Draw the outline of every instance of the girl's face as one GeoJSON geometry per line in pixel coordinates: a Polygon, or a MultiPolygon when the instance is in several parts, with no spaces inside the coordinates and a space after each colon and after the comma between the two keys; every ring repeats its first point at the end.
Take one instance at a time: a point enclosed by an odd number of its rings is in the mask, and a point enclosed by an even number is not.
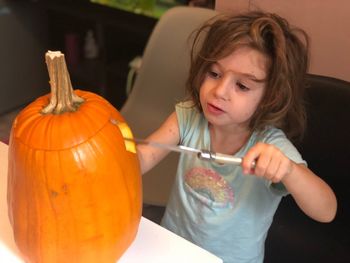
{"type": "Polygon", "coordinates": [[[200,89],[200,100],[203,112],[208,121],[211,125],[226,128],[235,128],[240,127],[248,130],[249,121],[256,110],[261,100],[264,93],[267,74],[268,59],[265,55],[254,49],[247,47],[240,47],[228,56],[214,63],[205,77],[200,89]]]}

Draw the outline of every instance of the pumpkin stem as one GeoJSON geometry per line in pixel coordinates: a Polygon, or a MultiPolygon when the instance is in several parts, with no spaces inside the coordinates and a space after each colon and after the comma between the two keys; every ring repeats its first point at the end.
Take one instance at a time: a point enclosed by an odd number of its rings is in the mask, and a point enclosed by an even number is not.
{"type": "Polygon", "coordinates": [[[49,51],[45,54],[45,58],[48,70],[50,80],[51,92],[51,96],[49,104],[40,112],[43,114],[61,114],[67,112],[74,112],[79,108],[80,104],[84,102],[84,99],[78,96],[74,93],[65,61],[64,54],[59,51],[49,51]]]}

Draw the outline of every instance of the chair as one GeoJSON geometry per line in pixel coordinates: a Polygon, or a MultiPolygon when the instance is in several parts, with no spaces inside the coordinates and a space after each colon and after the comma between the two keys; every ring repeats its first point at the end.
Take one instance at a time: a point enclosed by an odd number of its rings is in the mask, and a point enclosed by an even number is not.
{"type": "Polygon", "coordinates": [[[307,217],[297,206],[291,196],[284,198],[279,206],[276,213],[265,244],[266,248],[265,263],[292,263],[296,262],[301,263],[308,262],[326,263],[330,262],[335,263],[350,262],[350,205],[349,190],[350,174],[349,169],[350,147],[350,83],[338,79],[317,75],[308,75],[309,86],[306,91],[307,128],[305,137],[297,147],[307,162],[309,167],[313,171],[330,185],[336,194],[338,203],[338,211],[334,221],[326,224],[319,223],[307,217]]]}
{"type": "MultiPolygon", "coordinates": [[[[183,6],[169,9],[160,19],[156,25],[146,45],[142,58],[142,63],[137,75],[131,92],[126,102],[121,111],[131,128],[135,137],[144,138],[153,132],[166,118],[174,109],[175,104],[185,97],[185,84],[188,73],[190,58],[189,54],[190,46],[189,37],[194,30],[203,22],[216,14],[216,11],[209,9],[183,6]]],[[[164,206],[167,202],[173,180],[175,176],[178,155],[172,153],[153,169],[143,176],[143,195],[144,203],[154,205],[164,206]]]]}

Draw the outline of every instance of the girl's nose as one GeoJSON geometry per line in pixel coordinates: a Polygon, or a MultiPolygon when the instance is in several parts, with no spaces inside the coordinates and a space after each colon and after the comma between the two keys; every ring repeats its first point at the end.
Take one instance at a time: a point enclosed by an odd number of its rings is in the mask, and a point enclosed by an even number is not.
{"type": "Polygon", "coordinates": [[[230,78],[226,76],[223,76],[217,84],[214,89],[214,94],[217,98],[225,100],[229,100],[229,90],[232,84],[230,78]]]}

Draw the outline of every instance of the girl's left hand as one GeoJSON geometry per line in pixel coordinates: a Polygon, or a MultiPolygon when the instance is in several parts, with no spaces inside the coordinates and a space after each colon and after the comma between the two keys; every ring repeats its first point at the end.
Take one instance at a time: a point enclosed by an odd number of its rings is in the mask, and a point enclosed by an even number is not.
{"type": "Polygon", "coordinates": [[[264,143],[258,143],[249,150],[243,159],[242,165],[243,173],[246,174],[253,174],[257,176],[266,178],[274,183],[278,183],[292,172],[295,163],[285,156],[278,148],[273,145],[268,144],[264,143]],[[252,167],[252,164],[255,160],[255,167],[252,167]]]}

